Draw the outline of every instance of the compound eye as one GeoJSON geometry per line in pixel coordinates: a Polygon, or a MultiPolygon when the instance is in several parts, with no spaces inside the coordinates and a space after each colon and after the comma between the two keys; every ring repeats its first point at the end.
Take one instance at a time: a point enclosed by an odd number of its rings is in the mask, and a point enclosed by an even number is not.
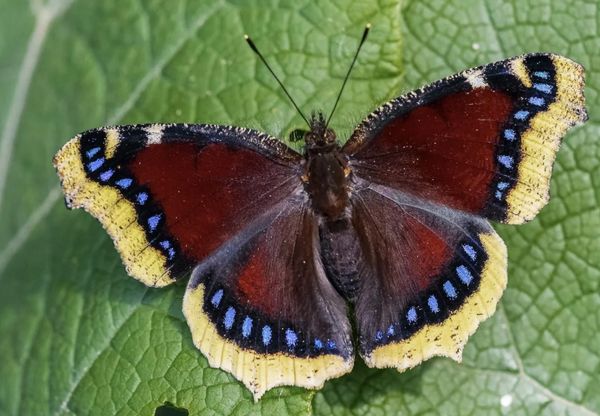
{"type": "Polygon", "coordinates": [[[291,132],[289,136],[289,140],[292,142],[296,142],[304,140],[305,137],[308,132],[307,130],[300,129],[296,129],[291,132]]]}

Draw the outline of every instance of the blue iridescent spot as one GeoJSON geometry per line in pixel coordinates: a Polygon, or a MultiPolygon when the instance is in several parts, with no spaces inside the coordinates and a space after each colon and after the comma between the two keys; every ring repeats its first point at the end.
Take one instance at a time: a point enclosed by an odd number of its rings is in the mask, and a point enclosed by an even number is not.
{"type": "Polygon", "coordinates": [[[411,307],[407,312],[406,316],[409,323],[416,323],[417,319],[417,312],[415,307],[411,307]]]}
{"type": "Polygon", "coordinates": [[[147,222],[151,232],[155,231],[161,218],[161,214],[156,214],[156,215],[149,217],[147,222]]]}
{"type": "Polygon", "coordinates": [[[549,84],[541,83],[537,83],[532,86],[537,90],[548,94],[552,92],[553,88],[553,86],[549,84]]]}
{"type": "Polygon", "coordinates": [[[387,335],[391,337],[391,336],[395,335],[395,328],[394,324],[392,324],[388,327],[387,331],[387,335]]]}
{"type": "Polygon", "coordinates": [[[242,327],[242,335],[245,339],[246,338],[250,335],[252,329],[253,319],[248,316],[246,316],[243,322],[242,327]]]}
{"type": "Polygon", "coordinates": [[[129,178],[125,178],[117,181],[116,182],[116,183],[120,188],[125,189],[129,187],[132,184],[133,180],[129,178]]]}
{"type": "Polygon", "coordinates": [[[472,246],[468,244],[463,244],[462,247],[464,252],[474,261],[476,260],[477,254],[473,246],[472,246]]]}
{"type": "Polygon", "coordinates": [[[173,248],[169,248],[168,251],[168,259],[171,260],[174,258],[175,254],[175,249],[173,248]]]}
{"type": "Polygon", "coordinates": [[[507,189],[510,184],[507,182],[498,182],[497,187],[499,190],[503,190],[507,189]]]}
{"type": "Polygon", "coordinates": [[[105,161],[105,159],[101,157],[87,164],[88,169],[90,172],[94,172],[95,171],[103,165],[105,161]]]}
{"type": "Polygon", "coordinates": [[[113,175],[114,174],[114,170],[112,169],[108,169],[110,170],[105,171],[100,174],[100,180],[104,182],[108,181],[113,175]]]}
{"type": "Polygon", "coordinates": [[[87,157],[90,158],[91,158],[97,154],[101,149],[100,147],[94,147],[86,152],[87,157]]]}
{"type": "Polygon", "coordinates": [[[549,79],[549,73],[545,71],[537,71],[532,74],[535,76],[544,79],[549,79]]]}
{"type": "Polygon", "coordinates": [[[452,299],[456,299],[457,297],[457,293],[454,286],[453,285],[450,281],[446,281],[443,285],[443,289],[448,298],[452,299]]]}
{"type": "Polygon", "coordinates": [[[516,138],[516,134],[514,130],[510,129],[506,129],[505,131],[504,129],[504,138],[510,141],[514,141],[516,138]]]}
{"type": "Polygon", "coordinates": [[[379,329],[376,333],[375,338],[376,341],[381,341],[383,338],[383,332],[380,330],[379,329]]]}
{"type": "Polygon", "coordinates": [[[504,155],[499,155],[497,159],[499,163],[500,163],[507,168],[510,169],[514,166],[513,165],[514,160],[512,156],[504,155]]]}
{"type": "Polygon", "coordinates": [[[496,199],[501,200],[503,196],[502,192],[498,190],[495,193],[495,195],[496,199]]]}
{"type": "Polygon", "coordinates": [[[235,309],[231,306],[230,306],[227,310],[225,314],[223,322],[226,329],[229,330],[233,325],[236,313],[235,309]]]}
{"type": "Polygon", "coordinates": [[[328,340],[327,343],[327,349],[330,351],[335,351],[337,347],[336,342],[332,340],[328,340]]]}
{"type": "Polygon", "coordinates": [[[471,273],[467,268],[467,267],[463,265],[459,265],[456,269],[457,274],[459,278],[464,284],[468,286],[472,281],[473,277],[471,273]]]}
{"type": "Polygon", "coordinates": [[[323,348],[323,344],[321,340],[319,339],[315,339],[314,342],[314,348],[317,350],[321,350],[323,348]]]}
{"type": "Polygon", "coordinates": [[[272,331],[270,327],[268,326],[264,326],[262,329],[262,340],[264,345],[267,346],[270,344],[272,336],[272,331]]]}
{"type": "Polygon", "coordinates": [[[295,347],[298,339],[297,334],[292,330],[288,328],[285,333],[286,339],[286,344],[291,348],[295,347]]]}
{"type": "Polygon", "coordinates": [[[166,240],[164,240],[159,243],[159,244],[162,248],[166,250],[167,249],[170,247],[170,241],[166,240]]]}
{"type": "Polygon", "coordinates": [[[433,313],[437,313],[440,311],[437,299],[436,298],[434,295],[431,295],[428,299],[428,304],[429,308],[433,313]]]}
{"type": "Polygon", "coordinates": [[[212,295],[211,303],[215,308],[218,307],[222,299],[223,295],[223,291],[224,290],[220,289],[216,292],[215,292],[213,296],[212,295]]]}
{"type": "Polygon", "coordinates": [[[542,106],[545,104],[545,100],[543,98],[539,97],[530,97],[528,101],[533,105],[538,106],[542,106]]]}
{"type": "Polygon", "coordinates": [[[518,120],[525,120],[529,115],[529,111],[523,110],[521,110],[516,113],[515,112],[514,118],[518,120]]]}
{"type": "Polygon", "coordinates": [[[148,198],[148,194],[144,192],[141,192],[137,194],[136,199],[139,205],[144,205],[148,198]]]}

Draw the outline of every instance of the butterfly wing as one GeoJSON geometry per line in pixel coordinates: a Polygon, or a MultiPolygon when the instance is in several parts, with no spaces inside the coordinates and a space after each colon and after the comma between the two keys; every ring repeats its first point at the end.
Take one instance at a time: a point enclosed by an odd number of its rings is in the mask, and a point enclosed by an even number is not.
{"type": "Polygon", "coordinates": [[[60,176],[68,207],[83,208],[99,219],[112,238],[130,275],[150,286],[164,286],[185,275],[195,267],[184,301],[184,310],[195,343],[212,365],[226,370],[245,383],[258,399],[270,387],[284,384],[311,387],[320,386],[327,379],[352,369],[352,349],[346,305],[326,279],[318,256],[316,219],[308,208],[300,179],[300,156],[277,140],[255,131],[223,126],[199,125],[141,125],[98,129],[81,134],[70,141],[56,155],[54,162],[60,176]]]}
{"type": "Polygon", "coordinates": [[[433,356],[442,355],[460,361],[464,345],[481,321],[490,316],[494,311],[506,284],[506,249],[503,242],[486,220],[376,184],[372,184],[352,194],[353,222],[363,253],[360,263],[358,280],[360,284],[355,301],[355,311],[360,340],[360,353],[370,367],[394,367],[404,371],[433,356]]]}
{"type": "Polygon", "coordinates": [[[584,76],[582,67],[569,59],[552,54],[530,54],[502,61],[465,71],[393,100],[379,108],[360,124],[344,147],[344,151],[351,157],[351,166],[355,174],[372,182],[382,184],[449,207],[507,223],[520,223],[532,219],[547,202],[552,165],[561,140],[568,128],[587,120],[583,97],[584,76]]]}
{"type": "Polygon", "coordinates": [[[230,242],[195,270],[184,299],[184,311],[193,334],[194,343],[205,355],[211,365],[225,369],[245,384],[258,400],[266,390],[279,385],[295,385],[310,388],[320,387],[329,378],[336,377],[351,370],[353,362],[350,325],[345,302],[327,280],[318,253],[318,224],[304,197],[290,199],[266,213],[261,220],[251,225],[244,234],[230,242]]]}
{"type": "Polygon", "coordinates": [[[300,156],[276,139],[255,131],[223,126],[199,125],[137,125],[91,130],[72,139],[55,156],[54,162],[60,177],[68,207],[83,208],[99,219],[112,238],[130,275],[150,286],[164,286],[181,277],[223,243],[240,232],[244,224],[291,194],[299,185],[296,172],[300,156]]]}

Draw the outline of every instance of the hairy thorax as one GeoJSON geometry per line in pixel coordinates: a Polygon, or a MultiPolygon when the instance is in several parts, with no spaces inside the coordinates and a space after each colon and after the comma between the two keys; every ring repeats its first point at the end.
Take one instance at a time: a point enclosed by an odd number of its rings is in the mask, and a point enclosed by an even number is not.
{"type": "Polygon", "coordinates": [[[305,175],[306,183],[306,189],[311,199],[313,209],[328,220],[335,220],[339,219],[343,216],[349,201],[348,180],[349,170],[344,157],[340,151],[339,145],[333,144],[327,148],[309,150],[307,157],[307,162],[305,175]]]}

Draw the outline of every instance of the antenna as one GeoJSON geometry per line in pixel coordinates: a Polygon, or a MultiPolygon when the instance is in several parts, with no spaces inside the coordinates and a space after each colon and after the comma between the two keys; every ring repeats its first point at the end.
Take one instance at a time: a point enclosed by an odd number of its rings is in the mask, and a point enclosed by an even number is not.
{"type": "Polygon", "coordinates": [[[247,34],[243,36],[250,47],[258,56],[263,63],[278,83],[292,103],[295,108],[310,128],[310,123],[291,96],[285,87],[269,65],[263,56],[259,51],[254,43],[247,34]]]}
{"type": "Polygon", "coordinates": [[[325,130],[326,130],[333,115],[336,109],[347,82],[349,78],[351,72],[354,66],[360,51],[367,37],[371,27],[369,22],[365,27],[362,37],[353,59],[344,79],[343,83],[332,110],[328,118],[325,126],[325,130]]]}

